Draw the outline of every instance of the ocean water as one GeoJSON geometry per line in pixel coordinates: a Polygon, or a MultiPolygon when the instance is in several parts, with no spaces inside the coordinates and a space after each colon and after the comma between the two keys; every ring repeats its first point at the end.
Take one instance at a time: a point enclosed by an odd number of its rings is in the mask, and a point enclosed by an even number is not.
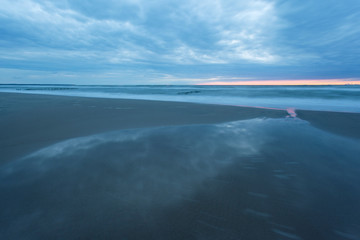
{"type": "Polygon", "coordinates": [[[70,85],[0,85],[0,92],[14,92],[74,96],[112,98],[137,99],[172,101],[218,104],[261,107],[285,109],[290,108],[312,110],[338,111],[345,112],[360,112],[360,86],[355,85],[337,86],[198,86],[194,85],[180,86],[151,85],[147,86],[110,86],[90,85],[86,86],[70,85]]]}
{"type": "Polygon", "coordinates": [[[212,125],[179,126],[118,131],[71,139],[43,148],[19,159],[15,159],[0,167],[0,239],[170,239],[208,239],[261,239],[274,240],[278,239],[351,240],[360,239],[360,154],[359,141],[338,136],[315,128],[305,121],[294,118],[278,119],[256,119],[212,125]]]}

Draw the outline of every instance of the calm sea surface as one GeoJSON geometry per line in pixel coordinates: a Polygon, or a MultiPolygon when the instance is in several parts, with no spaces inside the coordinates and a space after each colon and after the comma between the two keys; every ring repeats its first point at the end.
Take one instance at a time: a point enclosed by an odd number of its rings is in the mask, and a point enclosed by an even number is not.
{"type": "Polygon", "coordinates": [[[360,86],[355,85],[339,86],[188,86],[166,86],[162,85],[140,86],[111,86],[89,85],[85,86],[71,85],[0,85],[0,92],[13,92],[76,96],[111,98],[140,99],[205,103],[232,105],[254,106],[285,109],[289,108],[314,110],[342,111],[347,112],[360,112],[360,86]]]}

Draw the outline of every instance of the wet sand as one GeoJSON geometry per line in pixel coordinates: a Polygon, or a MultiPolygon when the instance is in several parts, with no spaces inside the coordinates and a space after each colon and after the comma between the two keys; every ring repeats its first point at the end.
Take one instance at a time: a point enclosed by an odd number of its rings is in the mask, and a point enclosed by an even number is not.
{"type": "Polygon", "coordinates": [[[319,240],[360,239],[360,160],[357,114],[350,114],[308,111],[298,111],[298,116],[309,121],[287,117],[285,111],[240,107],[167,102],[67,97],[17,94],[0,94],[1,161],[0,166],[0,239],[174,239],[178,240],[217,239],[314,239],[319,240]]]}
{"type": "Polygon", "coordinates": [[[58,96],[28,94],[0,93],[0,140],[1,162],[25,155],[40,148],[71,138],[85,136],[105,132],[124,129],[193,124],[209,124],[256,118],[281,118],[287,115],[285,111],[280,111],[256,108],[237,107],[173,102],[93,98],[58,96]]]}
{"type": "Polygon", "coordinates": [[[321,111],[317,111],[297,110],[297,116],[302,119],[310,122],[314,126],[323,130],[331,132],[340,135],[353,138],[360,139],[360,113],[348,113],[321,111]]]}
{"type": "MultiPolygon", "coordinates": [[[[90,135],[114,130],[163,126],[197,124],[210,124],[256,118],[282,118],[287,116],[286,111],[269,109],[202,104],[156,101],[112,99],[74,97],[27,94],[0,93],[0,140],[1,162],[16,158],[48,145],[71,138],[90,135]]],[[[360,114],[354,113],[345,113],[317,111],[296,110],[298,117],[308,121],[316,127],[332,133],[354,138],[360,138],[360,114]]]]}

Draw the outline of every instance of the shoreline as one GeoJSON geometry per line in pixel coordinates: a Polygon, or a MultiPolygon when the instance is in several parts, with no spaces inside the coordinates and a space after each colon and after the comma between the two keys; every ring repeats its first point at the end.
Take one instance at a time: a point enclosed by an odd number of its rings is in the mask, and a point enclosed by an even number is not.
{"type": "Polygon", "coordinates": [[[145,128],[178,125],[203,124],[213,124],[261,117],[278,118],[284,117],[288,114],[283,110],[270,110],[266,109],[204,104],[145,100],[119,99],[98,98],[63,96],[36,94],[8,93],[0,93],[0,130],[1,134],[0,141],[1,162],[16,158],[49,145],[72,138],[85,136],[118,130],[137,128],[145,128]]]}
{"type": "MultiPolygon", "coordinates": [[[[41,148],[67,139],[91,135],[111,131],[135,128],[145,128],[178,125],[205,124],[212,124],[258,118],[282,118],[289,116],[286,110],[281,110],[251,107],[163,101],[80,97],[38,94],[8,93],[0,93],[0,129],[1,133],[0,142],[0,147],[2,162],[21,156],[41,148]]],[[[354,113],[347,113],[305,110],[295,110],[298,118],[309,122],[314,126],[320,129],[351,138],[360,139],[360,114],[354,113]]]]}
{"type": "MultiPolygon", "coordinates": [[[[23,94],[36,95],[55,96],[72,97],[87,98],[108,99],[131,100],[151,101],[160,102],[186,103],[211,105],[230,106],[250,108],[270,109],[277,110],[286,110],[292,109],[304,111],[328,112],[345,113],[353,113],[360,114],[360,109],[355,109],[349,110],[349,106],[344,106],[346,107],[341,109],[334,107],[326,107],[320,108],[305,106],[299,107],[295,107],[291,105],[277,106],[262,106],[261,104],[251,105],[253,104],[247,105],[242,102],[241,103],[229,102],[208,101],[192,100],[182,100],[171,98],[148,98],[146,97],[142,98],[135,94],[137,97],[124,96],[104,95],[97,95],[100,93],[93,92],[89,95],[76,94],[72,94],[56,93],[56,91],[47,92],[19,91],[0,91],[0,93],[8,94],[23,94]]],[[[180,95],[175,95],[172,97],[176,97],[180,95]]],[[[48,86],[47,84],[44,86],[48,86]]]]}

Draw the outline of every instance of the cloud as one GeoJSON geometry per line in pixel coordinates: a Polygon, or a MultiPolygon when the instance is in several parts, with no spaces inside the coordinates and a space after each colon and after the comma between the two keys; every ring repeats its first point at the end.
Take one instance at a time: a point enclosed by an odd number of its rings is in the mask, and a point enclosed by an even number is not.
{"type": "Polygon", "coordinates": [[[289,27],[279,35],[279,41],[291,47],[294,53],[301,52],[302,55],[311,57],[302,61],[310,60],[312,64],[321,65],[321,64],[349,66],[355,62],[358,58],[360,48],[360,44],[357,40],[360,34],[360,31],[356,24],[360,19],[360,15],[358,10],[360,6],[358,1],[351,0],[347,0],[346,3],[335,1],[294,1],[279,5],[278,10],[279,16],[286,19],[289,27]]]}
{"type": "MultiPolygon", "coordinates": [[[[182,62],[187,64],[196,63],[223,63],[240,60],[267,62],[272,62],[274,58],[265,42],[266,29],[276,22],[273,5],[262,1],[257,1],[251,4],[241,1],[235,5],[220,1],[205,4],[192,1],[186,1],[180,4],[165,5],[164,10],[170,11],[154,19],[154,6],[146,4],[140,8],[139,1],[137,4],[139,13],[132,18],[120,19],[108,13],[109,18],[95,18],[86,14],[85,10],[73,9],[64,6],[61,8],[48,1],[37,2],[29,0],[21,0],[19,1],[5,1],[1,8],[1,17],[16,26],[24,25],[23,29],[12,28],[8,26],[7,30],[18,36],[19,40],[26,40],[30,46],[38,45],[46,51],[46,47],[51,48],[69,49],[77,51],[85,50],[100,51],[100,52],[110,50],[116,52],[113,56],[109,56],[109,62],[120,62],[132,60],[148,60],[162,62],[172,61],[176,63],[182,62]]],[[[99,10],[100,17],[110,10],[107,8],[99,10]]],[[[22,46],[18,43],[12,47],[29,47],[22,46]]],[[[134,9],[134,4],[129,7],[130,9],[134,9]]],[[[83,7],[90,5],[86,2],[83,7]]],[[[124,11],[119,11],[119,16],[124,11]]],[[[120,6],[114,4],[115,8],[120,6]]]]}
{"type": "MultiPolygon", "coordinates": [[[[304,69],[311,67],[313,74],[324,74],[325,64],[332,65],[328,70],[333,71],[333,66],[340,72],[350,71],[354,75],[345,77],[356,77],[358,71],[354,64],[358,58],[360,46],[357,40],[360,34],[356,24],[360,17],[355,10],[358,4],[352,0],[348,0],[351,4],[334,3],[330,5],[323,1],[318,2],[306,1],[282,2],[278,0],[261,0],[251,1],[219,0],[208,2],[189,0],[177,2],[163,0],[152,2],[142,0],[110,1],[79,1],[71,0],[59,2],[44,0],[4,0],[0,7],[0,63],[3,68],[52,71],[73,71],[78,73],[100,68],[104,72],[122,69],[135,68],[143,72],[156,71],[160,74],[176,75],[186,72],[200,75],[223,67],[211,76],[201,75],[202,79],[226,74],[229,77],[249,77],[248,69],[260,69],[249,73],[253,76],[266,75],[279,70],[277,78],[289,71],[302,75],[297,77],[313,77],[304,75],[304,69]],[[208,70],[200,70],[204,65],[212,65],[208,70]],[[294,70],[287,70],[290,66],[294,70]]],[[[199,78],[187,75],[178,78],[199,78]]]]}

